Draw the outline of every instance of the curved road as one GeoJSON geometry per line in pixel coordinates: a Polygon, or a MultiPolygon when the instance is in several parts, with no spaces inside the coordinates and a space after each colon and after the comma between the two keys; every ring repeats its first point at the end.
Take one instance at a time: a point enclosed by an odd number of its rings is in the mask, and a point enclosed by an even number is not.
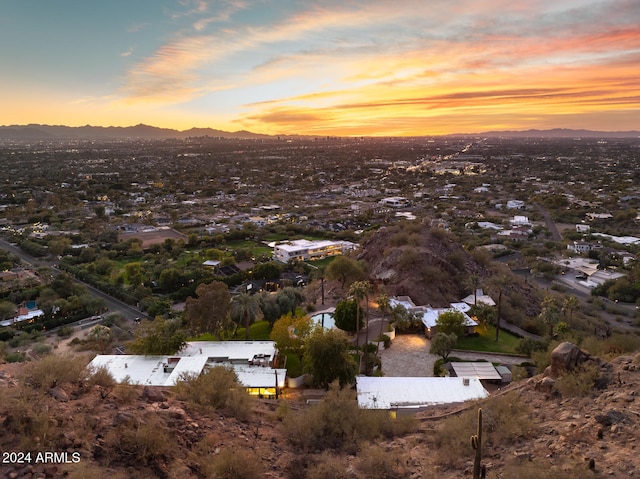
{"type": "Polygon", "coordinates": [[[544,218],[547,229],[550,231],[552,239],[555,241],[561,241],[562,238],[549,212],[540,205],[534,202],[534,205],[538,211],[544,218]]]}
{"type": "MultiPolygon", "coordinates": [[[[103,300],[106,306],[110,312],[121,314],[125,319],[131,320],[137,317],[143,317],[149,319],[154,319],[135,308],[101,291],[86,283],[80,281],[74,278],[74,282],[82,285],[87,289],[90,294],[103,300]]],[[[35,268],[44,267],[48,267],[56,274],[60,273],[53,262],[36,258],[26,253],[16,246],[0,238],[0,248],[4,249],[17,256],[25,263],[35,268]]]]}

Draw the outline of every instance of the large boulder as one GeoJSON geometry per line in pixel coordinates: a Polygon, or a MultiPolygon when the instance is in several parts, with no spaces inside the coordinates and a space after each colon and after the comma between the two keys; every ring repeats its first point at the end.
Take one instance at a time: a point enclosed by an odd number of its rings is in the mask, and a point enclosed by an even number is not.
{"type": "Polygon", "coordinates": [[[145,386],[142,391],[141,398],[147,402],[152,403],[159,402],[163,402],[167,401],[166,397],[164,396],[163,391],[156,387],[145,386]]]}
{"type": "Polygon", "coordinates": [[[67,392],[62,388],[58,386],[51,388],[48,392],[48,394],[55,399],[61,402],[68,402],[69,400],[69,396],[67,392]]]}
{"type": "Polygon", "coordinates": [[[560,344],[552,351],[551,356],[550,366],[545,369],[544,376],[546,377],[557,378],[561,376],[566,372],[572,371],[574,369],[578,366],[591,359],[589,354],[574,344],[569,342],[564,342],[560,344]]]}

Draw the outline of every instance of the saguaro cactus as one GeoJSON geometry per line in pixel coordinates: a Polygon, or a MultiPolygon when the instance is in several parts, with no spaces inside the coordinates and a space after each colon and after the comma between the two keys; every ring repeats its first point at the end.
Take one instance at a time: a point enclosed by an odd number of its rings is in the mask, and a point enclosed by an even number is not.
{"type": "Polygon", "coordinates": [[[471,436],[471,444],[475,451],[474,465],[473,470],[473,479],[480,479],[484,476],[481,465],[482,450],[481,452],[482,444],[482,409],[479,407],[477,417],[477,434],[471,436]]]}

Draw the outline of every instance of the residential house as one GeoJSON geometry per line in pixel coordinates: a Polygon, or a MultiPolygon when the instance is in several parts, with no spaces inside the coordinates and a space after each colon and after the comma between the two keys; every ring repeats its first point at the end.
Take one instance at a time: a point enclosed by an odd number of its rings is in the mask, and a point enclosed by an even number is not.
{"type": "Polygon", "coordinates": [[[567,249],[576,253],[586,253],[592,250],[601,249],[602,245],[598,243],[586,242],[581,240],[577,240],[571,244],[567,245],[567,249]]]}
{"type": "Polygon", "coordinates": [[[183,377],[200,375],[209,368],[220,366],[233,369],[240,383],[245,386],[250,394],[261,396],[274,397],[285,384],[286,369],[274,369],[277,352],[274,341],[196,341],[187,343],[184,349],[173,355],[146,356],[142,355],[98,355],[90,362],[89,367],[94,369],[104,367],[118,383],[127,381],[133,384],[152,386],[173,386],[183,377]]]}
{"type": "Polygon", "coordinates": [[[400,208],[405,207],[409,205],[409,201],[406,197],[396,196],[391,197],[387,197],[380,200],[379,203],[384,206],[387,206],[395,208],[400,208]]]}
{"type": "Polygon", "coordinates": [[[522,209],[526,206],[525,205],[524,201],[520,200],[509,200],[508,202],[507,200],[506,208],[509,209],[522,209]]]}
{"type": "Polygon", "coordinates": [[[363,409],[376,409],[389,411],[393,414],[412,413],[423,411],[436,405],[459,403],[486,398],[489,394],[477,377],[377,377],[357,376],[356,385],[358,406],[363,409]]]}
{"type": "Polygon", "coordinates": [[[314,241],[303,239],[274,244],[274,258],[281,262],[286,263],[292,260],[302,261],[315,260],[331,256],[341,255],[356,248],[357,244],[346,241],[330,241],[328,240],[314,241]]]}
{"type": "Polygon", "coordinates": [[[463,314],[465,321],[466,334],[473,334],[478,323],[466,314],[470,310],[470,306],[466,302],[451,303],[449,308],[434,308],[429,305],[419,306],[415,306],[412,300],[408,297],[404,296],[405,297],[390,298],[390,304],[392,308],[397,305],[401,305],[410,312],[418,314],[423,324],[426,337],[430,338],[437,333],[437,318],[444,312],[457,311],[463,314]]]}

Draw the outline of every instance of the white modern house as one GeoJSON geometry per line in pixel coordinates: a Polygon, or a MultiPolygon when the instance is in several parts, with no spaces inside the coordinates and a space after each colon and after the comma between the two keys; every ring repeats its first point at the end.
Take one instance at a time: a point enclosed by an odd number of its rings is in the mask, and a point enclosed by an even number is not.
{"type": "Polygon", "coordinates": [[[525,205],[524,201],[520,200],[508,200],[506,206],[507,209],[522,209],[526,206],[525,205]]]}
{"type": "Polygon", "coordinates": [[[174,355],[147,356],[143,355],[97,355],[88,366],[94,369],[104,367],[116,381],[149,386],[174,386],[182,377],[199,375],[208,369],[218,366],[232,368],[236,374],[240,383],[246,387],[250,394],[270,397],[276,395],[276,387],[281,388],[285,386],[286,369],[273,369],[273,365],[277,352],[274,341],[196,341],[187,343],[186,347],[174,355]]]}
{"type": "Polygon", "coordinates": [[[359,407],[365,409],[378,409],[391,411],[392,413],[417,412],[424,410],[431,406],[456,403],[486,398],[489,394],[477,377],[374,377],[358,376],[356,379],[357,399],[359,407]]]}
{"type": "Polygon", "coordinates": [[[312,260],[316,260],[331,256],[341,255],[357,248],[357,244],[346,241],[330,241],[328,240],[314,241],[302,239],[279,243],[274,245],[274,258],[282,263],[286,263],[292,260],[303,261],[312,260]]]}
{"type": "Polygon", "coordinates": [[[405,207],[409,205],[409,201],[406,197],[395,196],[391,197],[387,197],[380,200],[378,204],[395,208],[400,208],[405,207]]]}
{"type": "Polygon", "coordinates": [[[428,305],[420,306],[416,306],[409,296],[404,296],[390,298],[389,304],[392,308],[397,305],[401,305],[410,312],[418,314],[424,326],[425,335],[430,339],[437,331],[437,320],[440,315],[445,312],[453,311],[462,313],[465,321],[466,334],[473,334],[478,324],[467,313],[470,309],[470,305],[464,302],[451,303],[449,308],[434,308],[428,305]]]}

